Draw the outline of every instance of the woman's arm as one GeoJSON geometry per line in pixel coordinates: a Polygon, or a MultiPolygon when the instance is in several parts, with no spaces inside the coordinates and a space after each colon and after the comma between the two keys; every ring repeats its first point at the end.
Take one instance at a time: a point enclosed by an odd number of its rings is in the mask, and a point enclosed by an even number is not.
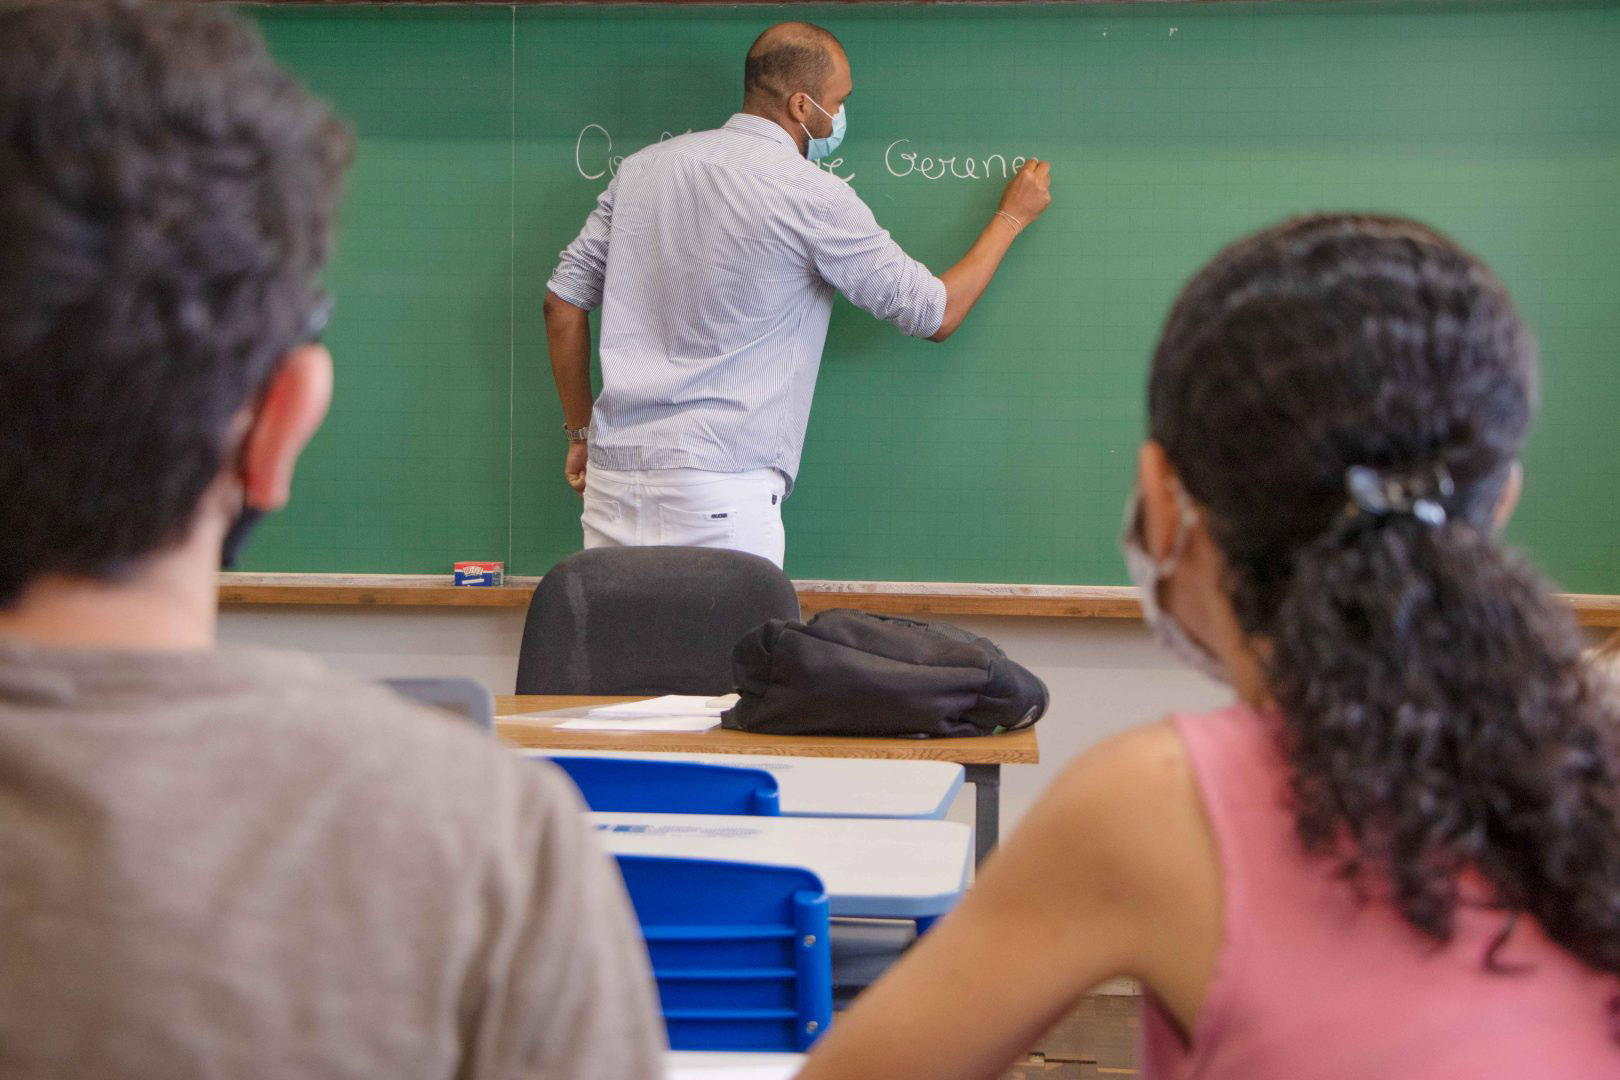
{"type": "Polygon", "coordinates": [[[1190,1030],[1218,952],[1220,877],[1213,843],[1179,737],[1167,722],[1117,736],[1082,756],[1052,785],[1008,842],[990,859],[960,905],[837,1020],[816,1047],[799,1080],[986,1080],[997,1077],[1091,987],[1117,974],[1142,977],[1190,1030]]]}

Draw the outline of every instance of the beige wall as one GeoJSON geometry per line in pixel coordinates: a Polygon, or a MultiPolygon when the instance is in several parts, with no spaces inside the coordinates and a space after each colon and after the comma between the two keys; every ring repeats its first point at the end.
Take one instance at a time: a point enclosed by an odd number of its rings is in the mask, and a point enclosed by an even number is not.
{"type": "MultiPolygon", "coordinates": [[[[1003,769],[1004,835],[1062,766],[1095,742],[1127,727],[1161,717],[1168,711],[1209,708],[1227,700],[1223,689],[1176,663],[1133,621],[1112,619],[964,618],[952,620],[997,642],[1015,659],[1042,676],[1052,693],[1052,708],[1038,726],[1042,760],[1037,766],[1009,766],[1003,769]]],[[[315,652],[337,667],[366,677],[456,675],[476,678],[498,694],[512,691],[524,612],[511,609],[378,609],[279,607],[236,607],[222,611],[221,636],[225,642],[250,643],[315,652]]],[[[971,804],[965,796],[951,812],[954,819],[971,822],[971,804]]],[[[1613,632],[1592,631],[1594,645],[1613,632]]]]}

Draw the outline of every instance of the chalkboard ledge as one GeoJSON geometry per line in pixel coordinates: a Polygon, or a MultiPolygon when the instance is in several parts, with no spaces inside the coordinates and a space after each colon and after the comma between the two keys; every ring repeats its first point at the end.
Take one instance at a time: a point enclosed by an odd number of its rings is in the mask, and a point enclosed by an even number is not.
{"type": "MultiPolygon", "coordinates": [[[[1135,589],[1123,586],[1093,586],[801,580],[795,582],[803,611],[807,614],[838,607],[855,607],[872,612],[896,614],[1029,616],[1072,618],[1141,618],[1135,589]]],[[[538,577],[513,577],[502,587],[458,587],[449,584],[446,575],[295,574],[221,573],[218,598],[222,606],[265,605],[414,608],[461,607],[526,608],[538,577]]],[[[1569,594],[1563,598],[1574,607],[1582,625],[1620,628],[1620,596],[1569,594]]]]}
{"type": "MultiPolygon", "coordinates": [[[[796,580],[802,610],[807,614],[838,607],[854,607],[879,613],[910,614],[1140,618],[1140,610],[1133,588],[1121,586],[1010,585],[966,583],[909,583],[796,580]]],[[[449,584],[446,575],[298,574],[221,573],[218,597],[222,606],[265,605],[395,607],[526,607],[538,577],[512,577],[501,587],[459,587],[449,584]]]]}

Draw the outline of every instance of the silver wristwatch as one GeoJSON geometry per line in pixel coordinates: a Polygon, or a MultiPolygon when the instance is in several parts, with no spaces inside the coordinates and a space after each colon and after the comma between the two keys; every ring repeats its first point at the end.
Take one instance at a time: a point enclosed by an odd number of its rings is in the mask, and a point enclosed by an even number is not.
{"type": "Polygon", "coordinates": [[[565,421],[563,427],[564,433],[569,441],[574,442],[584,442],[588,440],[589,424],[578,428],[571,428],[567,426],[565,421]]]}

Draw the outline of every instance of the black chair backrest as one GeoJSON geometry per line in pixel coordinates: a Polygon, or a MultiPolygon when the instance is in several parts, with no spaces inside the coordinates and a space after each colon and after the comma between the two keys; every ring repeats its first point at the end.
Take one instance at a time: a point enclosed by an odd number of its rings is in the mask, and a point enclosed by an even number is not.
{"type": "Polygon", "coordinates": [[[732,689],[731,651],[748,630],[772,618],[798,619],[800,609],[792,583],[771,561],[745,552],[696,547],[615,547],[584,550],[559,562],[542,579],[529,606],[520,653],[515,692],[522,694],[725,694],[732,689]]]}

